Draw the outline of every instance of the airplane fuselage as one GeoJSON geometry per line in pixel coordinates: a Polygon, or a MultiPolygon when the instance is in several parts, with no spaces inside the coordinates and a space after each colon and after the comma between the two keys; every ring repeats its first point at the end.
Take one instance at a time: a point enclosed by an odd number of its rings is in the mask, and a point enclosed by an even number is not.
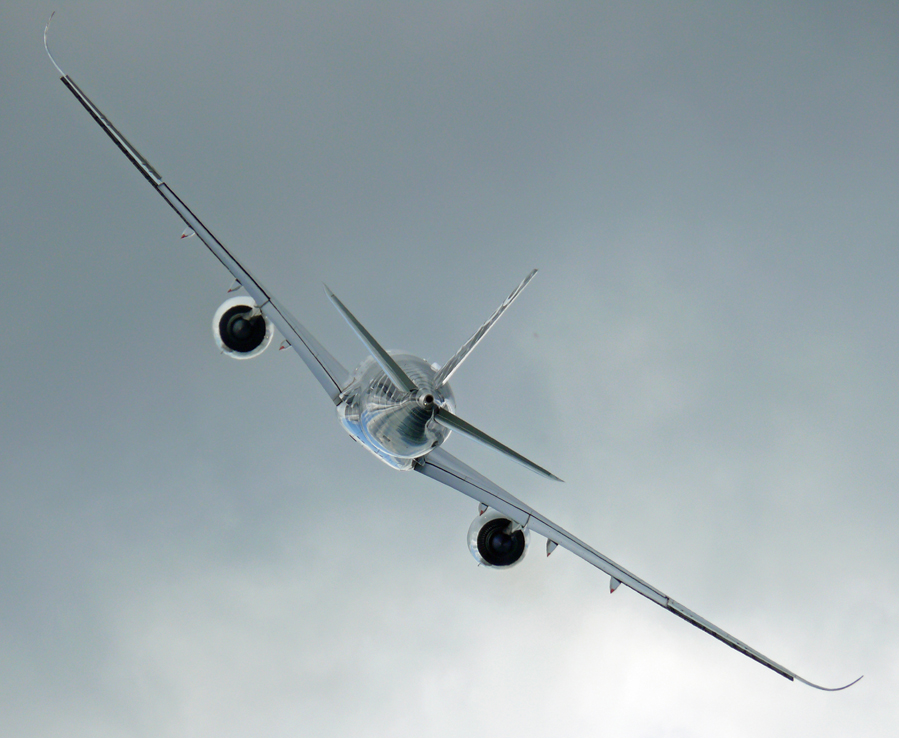
{"type": "Polygon", "coordinates": [[[386,464],[396,469],[407,470],[414,468],[416,460],[444,442],[451,432],[434,420],[434,407],[442,407],[452,412],[456,409],[454,397],[449,384],[443,384],[439,390],[435,389],[435,378],[439,367],[412,355],[390,351],[391,356],[420,390],[416,393],[410,394],[396,387],[374,359],[369,357],[354,370],[349,387],[342,393],[345,398],[337,407],[338,418],[349,435],[359,442],[386,464]]]}

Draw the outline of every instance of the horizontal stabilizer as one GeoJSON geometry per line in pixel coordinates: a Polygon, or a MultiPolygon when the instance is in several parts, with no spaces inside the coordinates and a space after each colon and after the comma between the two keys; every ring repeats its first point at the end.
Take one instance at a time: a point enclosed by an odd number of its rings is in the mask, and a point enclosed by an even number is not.
{"type": "Polygon", "coordinates": [[[396,387],[407,392],[415,392],[418,388],[415,384],[388,353],[374,338],[336,296],[324,285],[325,290],[329,298],[379,365],[396,387]]]}
{"type": "Polygon", "coordinates": [[[48,44],[49,20],[44,32],[45,49],[52,63],[61,76],[61,81],[106,134],[188,227],[183,233],[186,238],[192,233],[197,237],[243,287],[265,316],[284,337],[290,340],[292,347],[335,404],[339,404],[341,390],[348,378],[348,372],[263,286],[212,233],[186,204],[179,198],[147,160],[117,129],[68,75],[64,73],[50,53],[48,44]]]}
{"type": "Polygon", "coordinates": [[[434,419],[440,424],[447,428],[455,430],[468,437],[508,456],[520,464],[543,476],[556,481],[563,481],[550,472],[524,457],[508,447],[468,423],[444,408],[436,408],[434,419]]]}

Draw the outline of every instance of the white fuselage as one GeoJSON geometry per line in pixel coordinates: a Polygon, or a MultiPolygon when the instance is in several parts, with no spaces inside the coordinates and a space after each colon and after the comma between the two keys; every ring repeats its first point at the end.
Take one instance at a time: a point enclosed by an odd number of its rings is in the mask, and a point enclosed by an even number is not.
{"type": "Polygon", "coordinates": [[[374,359],[370,357],[363,361],[353,373],[350,384],[343,394],[345,399],[337,407],[338,417],[347,433],[391,467],[403,470],[413,469],[417,459],[445,441],[451,431],[434,421],[434,406],[444,407],[452,413],[455,409],[454,397],[448,383],[435,390],[435,377],[439,368],[415,356],[392,351],[388,352],[419,389],[419,394],[410,394],[396,387],[374,359]],[[429,408],[418,400],[424,393],[433,396],[433,402],[429,408]]]}

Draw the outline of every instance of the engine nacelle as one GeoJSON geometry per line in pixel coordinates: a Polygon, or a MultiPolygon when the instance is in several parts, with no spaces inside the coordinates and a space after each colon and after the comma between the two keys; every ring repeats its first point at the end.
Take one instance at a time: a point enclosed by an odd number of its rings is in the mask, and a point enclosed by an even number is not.
{"type": "Polygon", "coordinates": [[[524,558],[529,542],[529,531],[521,528],[499,512],[488,511],[473,521],[468,532],[468,542],[471,553],[480,564],[487,567],[507,569],[517,564],[524,558]]]}
{"type": "Polygon", "coordinates": [[[238,296],[226,300],[215,312],[212,323],[212,330],[216,344],[223,353],[234,359],[247,359],[254,358],[263,352],[272,341],[274,330],[270,321],[262,313],[252,314],[258,306],[249,296],[238,296]]]}

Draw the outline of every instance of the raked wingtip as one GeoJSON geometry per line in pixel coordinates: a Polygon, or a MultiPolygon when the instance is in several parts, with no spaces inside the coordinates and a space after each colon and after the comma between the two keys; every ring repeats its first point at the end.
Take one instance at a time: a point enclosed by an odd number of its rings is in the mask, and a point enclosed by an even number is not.
{"type": "Polygon", "coordinates": [[[54,9],[51,13],[44,30],[44,42],[45,50],[51,62],[60,74],[61,77],[65,77],[66,75],[57,63],[50,52],[48,42],[48,33],[51,21],[54,16],[56,11],[54,9]]]}
{"type": "Polygon", "coordinates": [[[793,675],[795,679],[813,688],[823,691],[833,692],[845,690],[859,682],[863,677],[863,675],[846,685],[834,688],[829,688],[818,685],[808,681],[797,675],[793,675]]]}

